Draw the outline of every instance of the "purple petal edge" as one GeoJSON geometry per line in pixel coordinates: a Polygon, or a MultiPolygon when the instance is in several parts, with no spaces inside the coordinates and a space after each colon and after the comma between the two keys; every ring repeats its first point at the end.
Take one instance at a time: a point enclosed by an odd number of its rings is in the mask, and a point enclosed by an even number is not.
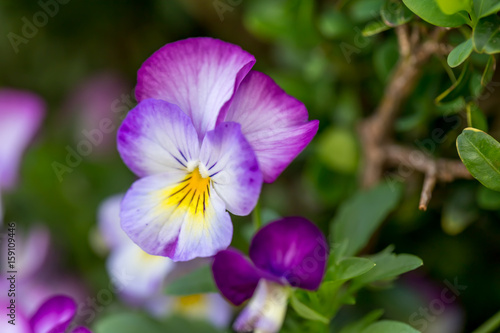
{"type": "Polygon", "coordinates": [[[257,232],[252,241],[249,253],[251,259],[257,267],[274,275],[285,278],[292,286],[310,290],[314,290],[318,288],[323,278],[326,266],[328,255],[328,245],[325,237],[318,227],[308,220],[302,217],[288,217],[275,221],[267,225],[257,232]]]}

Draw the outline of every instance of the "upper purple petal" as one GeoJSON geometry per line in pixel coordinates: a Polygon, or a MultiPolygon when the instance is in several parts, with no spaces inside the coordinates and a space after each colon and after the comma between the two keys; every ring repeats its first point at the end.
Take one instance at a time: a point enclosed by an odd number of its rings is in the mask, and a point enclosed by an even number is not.
{"type": "Polygon", "coordinates": [[[200,160],[203,164],[205,169],[203,171],[211,179],[214,189],[225,203],[228,211],[236,215],[247,215],[252,211],[258,200],[262,185],[262,174],[259,169],[258,161],[251,147],[246,139],[241,132],[240,125],[235,123],[221,123],[213,130],[208,132],[205,137],[200,150],[200,160]]]}
{"type": "Polygon", "coordinates": [[[77,303],[71,298],[63,295],[59,295],[51,298],[41,305],[37,312],[33,316],[30,321],[30,325],[33,333],[64,333],[75,316],[77,309],[77,303]]]}
{"type": "Polygon", "coordinates": [[[144,62],[138,73],[138,81],[136,89],[136,97],[138,101],[150,98],[161,99],[177,105],[191,118],[201,140],[206,132],[214,128],[220,112],[224,114],[236,89],[255,62],[255,58],[238,46],[212,38],[190,38],[165,45],[144,62]]]}
{"type": "Polygon", "coordinates": [[[36,95],[29,92],[6,89],[0,89],[0,188],[9,188],[13,186],[17,178],[20,161],[24,151],[40,126],[45,112],[45,105],[42,99],[36,95]]]}
{"type": "Polygon", "coordinates": [[[251,259],[257,267],[278,276],[286,278],[292,286],[310,290],[318,288],[322,280],[326,265],[328,254],[328,248],[326,240],[322,232],[312,223],[306,219],[301,217],[288,217],[271,223],[267,225],[257,232],[252,241],[249,253],[251,259]]]}
{"type": "Polygon", "coordinates": [[[308,121],[308,113],[303,103],[285,93],[271,78],[264,74],[256,71],[250,71],[241,84],[234,96],[224,121],[233,121],[241,124],[243,133],[253,148],[259,161],[260,168],[264,175],[264,182],[273,182],[291,162],[309,143],[315,135],[318,129],[318,121],[308,121]]]}
{"type": "Polygon", "coordinates": [[[143,101],[129,112],[118,131],[118,150],[125,164],[136,174],[141,177],[177,170],[185,170],[190,161],[198,160],[199,148],[199,143],[197,135],[190,118],[180,110],[178,106],[161,100],[149,99],[143,101]]]}
{"type": "Polygon", "coordinates": [[[222,295],[228,299],[232,303],[236,305],[240,305],[252,296],[261,278],[265,278],[271,280],[278,280],[277,278],[257,268],[240,252],[234,249],[229,249],[218,252],[215,256],[212,266],[212,270],[215,282],[222,295]]]}

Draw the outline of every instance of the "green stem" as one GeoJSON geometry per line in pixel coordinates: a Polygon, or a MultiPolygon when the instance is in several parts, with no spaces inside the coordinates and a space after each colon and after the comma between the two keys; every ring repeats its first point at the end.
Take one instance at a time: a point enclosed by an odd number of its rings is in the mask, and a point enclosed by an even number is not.
{"type": "Polygon", "coordinates": [[[468,127],[473,127],[472,124],[471,104],[469,104],[471,103],[467,104],[466,109],[467,117],[467,121],[468,127]]]}
{"type": "Polygon", "coordinates": [[[473,332],[474,333],[490,333],[497,328],[500,327],[500,311],[488,320],[486,322],[473,332]]]}
{"type": "Polygon", "coordinates": [[[252,218],[255,230],[256,231],[257,231],[261,228],[262,224],[262,218],[261,214],[260,201],[258,201],[257,204],[254,209],[252,214],[252,218]]]}

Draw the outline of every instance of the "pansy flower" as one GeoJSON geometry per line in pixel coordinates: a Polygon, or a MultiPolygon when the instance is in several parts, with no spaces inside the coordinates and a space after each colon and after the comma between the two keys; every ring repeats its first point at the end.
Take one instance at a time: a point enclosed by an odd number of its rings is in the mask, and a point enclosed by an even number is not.
{"type": "Polygon", "coordinates": [[[269,77],[251,69],[255,62],[255,57],[235,45],[211,38],[193,38],[168,44],[153,54],[139,69],[136,96],[139,103],[127,116],[118,132],[118,150],[125,163],[140,179],[134,183],[122,202],[121,223],[123,229],[133,241],[150,254],[170,257],[175,261],[184,261],[199,257],[209,257],[230,245],[233,229],[228,212],[237,215],[248,215],[256,205],[263,181],[272,182],[307,145],[316,133],[318,121],[308,121],[308,112],[301,102],[288,95],[269,77]]]}
{"type": "Polygon", "coordinates": [[[119,194],[106,199],[101,205],[98,212],[98,223],[100,235],[110,252],[106,265],[109,274],[121,299],[130,305],[143,308],[155,316],[160,317],[175,314],[194,319],[206,320],[218,327],[228,327],[233,311],[231,305],[227,302],[217,293],[197,294],[185,296],[170,296],[165,294],[164,289],[169,282],[180,278],[191,271],[209,262],[205,259],[197,259],[193,261],[175,263],[169,258],[151,255],[145,252],[128,238],[120,226],[120,221],[119,217],[120,205],[123,195],[119,194]]]}
{"type": "MultiPolygon", "coordinates": [[[[9,89],[0,89],[0,196],[3,191],[13,188],[17,180],[20,162],[23,154],[28,145],[41,124],[45,111],[45,105],[42,99],[33,93],[9,89]]],[[[0,201],[0,221],[3,219],[2,206],[0,201]]]]}
{"type": "MultiPolygon", "coordinates": [[[[16,318],[12,321],[15,325],[8,323],[9,315],[1,321],[0,326],[1,332],[6,333],[64,333],[71,329],[71,333],[91,333],[90,329],[80,326],[73,329],[72,322],[76,315],[78,310],[77,304],[72,298],[61,295],[56,295],[45,301],[29,320],[21,314],[16,314],[16,318]]],[[[8,310],[7,306],[7,302],[2,302],[2,308],[8,310]]]]}
{"type": "Polygon", "coordinates": [[[318,288],[324,275],[328,253],[326,239],[320,230],[308,220],[300,217],[288,217],[271,223],[259,230],[252,240],[249,251],[251,263],[238,250],[230,249],[221,251],[214,258],[212,269],[215,282],[222,294],[235,305],[239,305],[249,299],[248,303],[234,323],[234,330],[241,332],[257,331],[262,332],[277,332],[280,328],[285,317],[290,287],[314,290],[318,288]]]}

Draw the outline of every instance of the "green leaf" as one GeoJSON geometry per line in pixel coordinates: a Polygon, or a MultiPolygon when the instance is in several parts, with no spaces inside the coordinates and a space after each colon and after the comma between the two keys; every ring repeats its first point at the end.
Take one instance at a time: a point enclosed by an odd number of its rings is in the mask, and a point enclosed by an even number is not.
{"type": "Polygon", "coordinates": [[[369,313],[365,316],[359,320],[353,323],[351,323],[343,327],[339,333],[358,333],[360,332],[375,321],[377,320],[383,315],[384,311],[380,309],[379,310],[375,310],[369,313]]]}
{"type": "Polygon", "coordinates": [[[477,17],[480,18],[494,14],[500,11],[500,2],[497,0],[474,0],[474,10],[476,14],[477,17]]]}
{"type": "Polygon", "coordinates": [[[479,20],[473,31],[473,38],[474,46],[475,50],[479,53],[485,53],[492,54],[500,52],[500,18],[496,15],[490,15],[479,20]]]}
{"type": "Polygon", "coordinates": [[[368,23],[362,31],[362,35],[366,37],[372,36],[384,31],[390,29],[390,26],[386,25],[384,22],[380,21],[375,21],[368,23]]]}
{"type": "Polygon", "coordinates": [[[384,22],[387,26],[394,27],[404,24],[410,21],[413,17],[413,13],[399,0],[387,0],[384,5],[381,11],[381,16],[384,22]]]}
{"type": "Polygon", "coordinates": [[[362,333],[418,333],[420,332],[405,323],[393,321],[385,320],[384,321],[380,321],[372,324],[360,332],[362,333]]]}
{"type": "Polygon", "coordinates": [[[496,69],[496,59],[494,55],[490,55],[490,56],[487,63],[481,78],[481,85],[485,88],[492,79],[496,69]]]}
{"type": "Polygon", "coordinates": [[[390,247],[385,250],[377,254],[368,257],[377,265],[375,267],[366,273],[358,277],[353,280],[353,287],[356,288],[376,281],[393,279],[402,274],[420,267],[423,263],[421,259],[413,255],[405,254],[397,254],[392,253],[392,247],[390,247]]]}
{"type": "Polygon", "coordinates": [[[206,293],[219,292],[213,280],[212,273],[210,265],[207,265],[195,270],[188,274],[183,276],[179,279],[175,280],[166,287],[165,292],[170,295],[188,295],[206,293]]]}
{"type": "Polygon", "coordinates": [[[326,166],[335,171],[343,173],[354,173],[357,171],[359,156],[359,148],[355,137],[353,133],[347,129],[330,127],[323,131],[317,142],[317,153],[326,166]]]}
{"type": "Polygon", "coordinates": [[[466,15],[462,15],[461,13],[456,13],[452,15],[446,15],[439,9],[438,5],[435,0],[403,0],[404,4],[414,13],[420,17],[424,20],[432,24],[437,26],[448,27],[457,27],[468,23],[468,19],[466,15]]]}
{"type": "Polygon", "coordinates": [[[453,68],[458,66],[460,65],[469,57],[473,50],[473,43],[472,39],[468,39],[457,46],[452,50],[448,56],[447,61],[449,66],[453,68]]]}
{"type": "Polygon", "coordinates": [[[142,332],[155,333],[163,333],[165,330],[160,323],[140,313],[121,313],[108,316],[101,319],[94,325],[94,333],[107,333],[111,332],[130,333],[142,332]]]}
{"type": "Polygon", "coordinates": [[[471,0],[436,0],[438,4],[439,7],[443,13],[447,15],[451,15],[463,10],[469,12],[471,9],[471,0]]]}
{"type": "Polygon", "coordinates": [[[496,191],[500,191],[500,143],[487,134],[477,129],[471,128],[467,128],[457,137],[457,148],[461,159],[471,174],[486,187],[496,191]]]}
{"type": "Polygon", "coordinates": [[[477,196],[477,202],[480,208],[488,210],[496,210],[500,209],[500,192],[494,191],[487,188],[483,186],[480,186],[477,196]]]}
{"type": "Polygon", "coordinates": [[[467,118],[469,127],[472,127],[478,129],[482,131],[487,131],[488,127],[487,120],[483,112],[479,107],[478,105],[473,102],[469,102],[466,107],[467,111],[467,118]]]}
{"type": "Polygon", "coordinates": [[[372,269],[376,264],[370,260],[366,258],[352,257],[342,259],[337,265],[334,264],[329,267],[326,274],[325,281],[346,281],[352,279],[365,273],[372,269]]]}
{"type": "Polygon", "coordinates": [[[292,307],[297,313],[297,314],[306,319],[317,321],[321,322],[325,324],[329,324],[330,320],[329,319],[310,308],[303,303],[296,297],[295,293],[291,293],[290,303],[292,307]]]}
{"type": "Polygon", "coordinates": [[[341,255],[349,257],[355,254],[365,246],[372,234],[381,224],[387,216],[396,206],[400,199],[402,191],[402,187],[398,184],[381,183],[380,185],[365,192],[359,192],[342,204],[332,222],[331,227],[334,242],[339,244],[347,240],[347,245],[344,251],[341,255]]]}

